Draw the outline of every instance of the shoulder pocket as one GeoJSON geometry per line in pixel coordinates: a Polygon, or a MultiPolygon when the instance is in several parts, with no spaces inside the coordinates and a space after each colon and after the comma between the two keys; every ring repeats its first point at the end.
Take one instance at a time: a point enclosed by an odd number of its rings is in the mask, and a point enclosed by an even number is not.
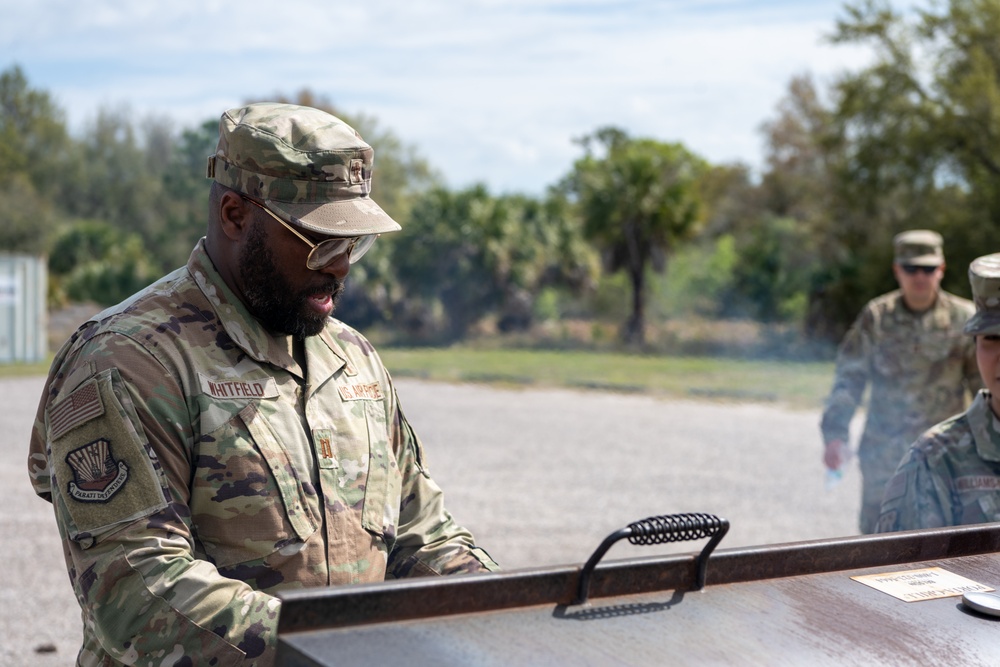
{"type": "Polygon", "coordinates": [[[67,395],[47,407],[45,416],[47,436],[51,452],[50,459],[55,478],[54,492],[66,514],[66,527],[70,537],[87,547],[94,542],[88,538],[96,537],[114,527],[160,511],[168,505],[140,427],[134,424],[115,393],[115,385],[122,386],[117,370],[111,368],[88,379],[67,395]]]}

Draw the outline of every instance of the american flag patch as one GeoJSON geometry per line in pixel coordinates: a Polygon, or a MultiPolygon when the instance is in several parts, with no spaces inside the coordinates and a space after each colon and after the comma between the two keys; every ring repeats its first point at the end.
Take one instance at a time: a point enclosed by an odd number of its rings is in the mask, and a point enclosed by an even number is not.
{"type": "Polygon", "coordinates": [[[91,380],[74,391],[68,396],[49,408],[49,440],[55,440],[74,428],[105,413],[96,380],[91,380]]]}

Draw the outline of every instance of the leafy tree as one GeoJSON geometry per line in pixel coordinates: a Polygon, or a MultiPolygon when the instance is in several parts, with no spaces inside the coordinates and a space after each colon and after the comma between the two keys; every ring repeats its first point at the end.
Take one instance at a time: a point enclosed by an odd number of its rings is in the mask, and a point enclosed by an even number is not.
{"type": "Polygon", "coordinates": [[[24,173],[43,196],[51,193],[50,185],[58,180],[60,166],[71,143],[65,128],[63,115],[46,92],[31,89],[20,67],[15,65],[0,73],[0,166],[0,177],[5,178],[14,173],[24,173]]]}
{"type": "Polygon", "coordinates": [[[734,314],[726,311],[727,297],[734,283],[734,270],[741,257],[733,233],[725,233],[717,236],[702,235],[697,239],[679,246],[664,274],[652,280],[651,301],[651,316],[660,318],[685,317],[693,315],[709,318],[728,316],[734,314]]]}
{"type": "Polygon", "coordinates": [[[57,218],[57,209],[50,201],[64,170],[62,162],[71,146],[62,115],[46,92],[31,89],[21,69],[16,65],[0,73],[0,209],[3,213],[4,224],[0,226],[0,248],[12,252],[43,253],[57,218]]]}
{"type": "Polygon", "coordinates": [[[52,204],[38,193],[25,173],[14,173],[0,181],[0,207],[3,223],[0,227],[0,251],[38,255],[45,254],[50,236],[56,225],[57,216],[52,204]]]}
{"type": "Polygon", "coordinates": [[[520,195],[491,196],[482,184],[454,192],[438,186],[416,201],[406,228],[392,248],[392,262],[407,302],[399,320],[412,332],[434,330],[433,303],[440,303],[444,320],[444,336],[449,340],[461,339],[475,322],[490,314],[498,314],[498,326],[503,330],[525,329],[534,318],[536,295],[546,286],[560,285],[571,289],[584,287],[593,276],[593,263],[573,226],[573,217],[566,214],[566,201],[555,195],[541,201],[520,195]]]}
{"type": "Polygon", "coordinates": [[[139,136],[140,132],[127,108],[117,110],[101,109],[83,134],[75,160],[68,165],[70,170],[64,204],[68,212],[75,218],[102,220],[124,231],[138,233],[150,247],[155,247],[156,236],[164,226],[162,178],[162,171],[155,170],[149,155],[139,136]]]}
{"type": "MultiPolygon", "coordinates": [[[[428,304],[436,299],[442,304],[447,321],[446,336],[451,340],[461,338],[473,322],[500,304],[502,295],[487,257],[487,228],[497,224],[489,220],[495,211],[494,202],[482,184],[454,193],[442,187],[432,189],[417,202],[412,211],[406,234],[393,244],[393,263],[404,290],[428,304]]],[[[411,310],[402,319],[417,321],[407,324],[411,330],[427,329],[432,327],[426,320],[427,311],[422,318],[411,308],[424,309],[419,303],[410,303],[411,310]]]]}
{"type": "Polygon", "coordinates": [[[960,269],[947,272],[944,287],[959,294],[968,292],[964,269],[972,258],[991,248],[1000,218],[1000,16],[1000,3],[990,0],[954,0],[917,11],[908,19],[883,1],[870,0],[847,6],[833,36],[834,42],[869,45],[875,50],[873,65],[843,76],[831,90],[832,103],[822,122],[807,134],[819,148],[823,180],[817,182],[824,215],[813,217],[811,229],[829,256],[812,280],[809,327],[820,335],[840,335],[865,299],[894,285],[889,270],[892,235],[906,228],[929,227],[944,234],[949,265],[960,269]]]}
{"type": "Polygon", "coordinates": [[[631,312],[622,329],[622,338],[627,344],[640,345],[644,342],[646,287],[646,272],[649,267],[661,273],[666,265],[666,258],[679,242],[691,236],[700,218],[699,177],[707,171],[708,164],[678,144],[658,142],[650,139],[633,139],[620,129],[607,126],[580,140],[586,155],[577,161],[562,187],[574,198],[583,222],[583,234],[600,250],[605,270],[611,273],[625,271],[632,288],[631,312]]]}
{"type": "Polygon", "coordinates": [[[764,216],[740,240],[740,260],[733,265],[731,281],[722,296],[724,311],[727,315],[746,317],[768,323],[801,320],[804,315],[808,291],[816,255],[811,249],[811,241],[804,227],[793,219],[764,216]]]}
{"type": "Polygon", "coordinates": [[[133,233],[125,233],[102,221],[80,221],[64,228],[56,237],[49,258],[49,269],[56,301],[92,301],[105,306],[121,301],[159,277],[158,271],[151,265],[139,236],[133,233]]]}
{"type": "Polygon", "coordinates": [[[791,79],[786,96],[779,101],[777,117],[761,126],[765,139],[765,170],[759,186],[756,210],[750,210],[738,235],[746,260],[727,295],[727,310],[732,311],[741,303],[748,304],[751,315],[768,320],[790,318],[793,314],[806,324],[807,331],[822,338],[838,339],[863,302],[874,295],[863,283],[863,267],[879,267],[888,273],[888,264],[873,259],[869,249],[879,250],[884,246],[868,243],[873,225],[868,215],[851,210],[855,202],[836,179],[844,178],[849,144],[837,131],[833,110],[823,102],[811,77],[804,75],[791,79]]]}
{"type": "Polygon", "coordinates": [[[215,152],[218,139],[218,119],[210,119],[195,127],[182,130],[179,136],[164,132],[167,128],[166,123],[155,126],[153,130],[161,138],[147,141],[146,151],[162,157],[162,163],[154,170],[161,175],[163,201],[161,205],[162,227],[151,234],[157,251],[156,258],[163,272],[185,263],[194,245],[206,232],[208,195],[211,183],[205,176],[207,157],[215,152]]]}

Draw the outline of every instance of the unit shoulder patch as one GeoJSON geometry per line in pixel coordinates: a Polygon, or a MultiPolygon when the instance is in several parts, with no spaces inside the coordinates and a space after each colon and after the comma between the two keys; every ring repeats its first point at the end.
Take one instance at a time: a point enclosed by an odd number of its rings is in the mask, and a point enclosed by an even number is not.
{"type": "Polygon", "coordinates": [[[115,461],[111,451],[110,442],[104,438],[100,438],[67,453],[66,460],[74,476],[73,480],[68,482],[68,494],[82,502],[106,502],[123,486],[128,477],[128,467],[124,461],[115,461]]]}

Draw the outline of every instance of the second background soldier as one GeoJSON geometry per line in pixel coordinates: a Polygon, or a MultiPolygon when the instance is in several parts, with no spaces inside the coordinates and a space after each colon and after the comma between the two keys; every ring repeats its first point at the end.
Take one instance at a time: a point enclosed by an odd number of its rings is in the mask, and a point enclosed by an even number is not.
{"type": "Polygon", "coordinates": [[[939,289],[945,268],[942,236],[931,230],[910,230],[895,236],[893,272],[900,288],[867,302],[842,342],[837,357],[835,381],[824,408],[821,424],[824,445],[824,462],[829,469],[839,469],[847,458],[849,425],[866,389],[870,387],[866,424],[857,450],[863,483],[859,528],[862,533],[874,533],[878,519],[883,490],[910,444],[927,428],[964,410],[969,399],[981,386],[973,343],[961,330],[975,309],[972,302],[939,289]]]}

